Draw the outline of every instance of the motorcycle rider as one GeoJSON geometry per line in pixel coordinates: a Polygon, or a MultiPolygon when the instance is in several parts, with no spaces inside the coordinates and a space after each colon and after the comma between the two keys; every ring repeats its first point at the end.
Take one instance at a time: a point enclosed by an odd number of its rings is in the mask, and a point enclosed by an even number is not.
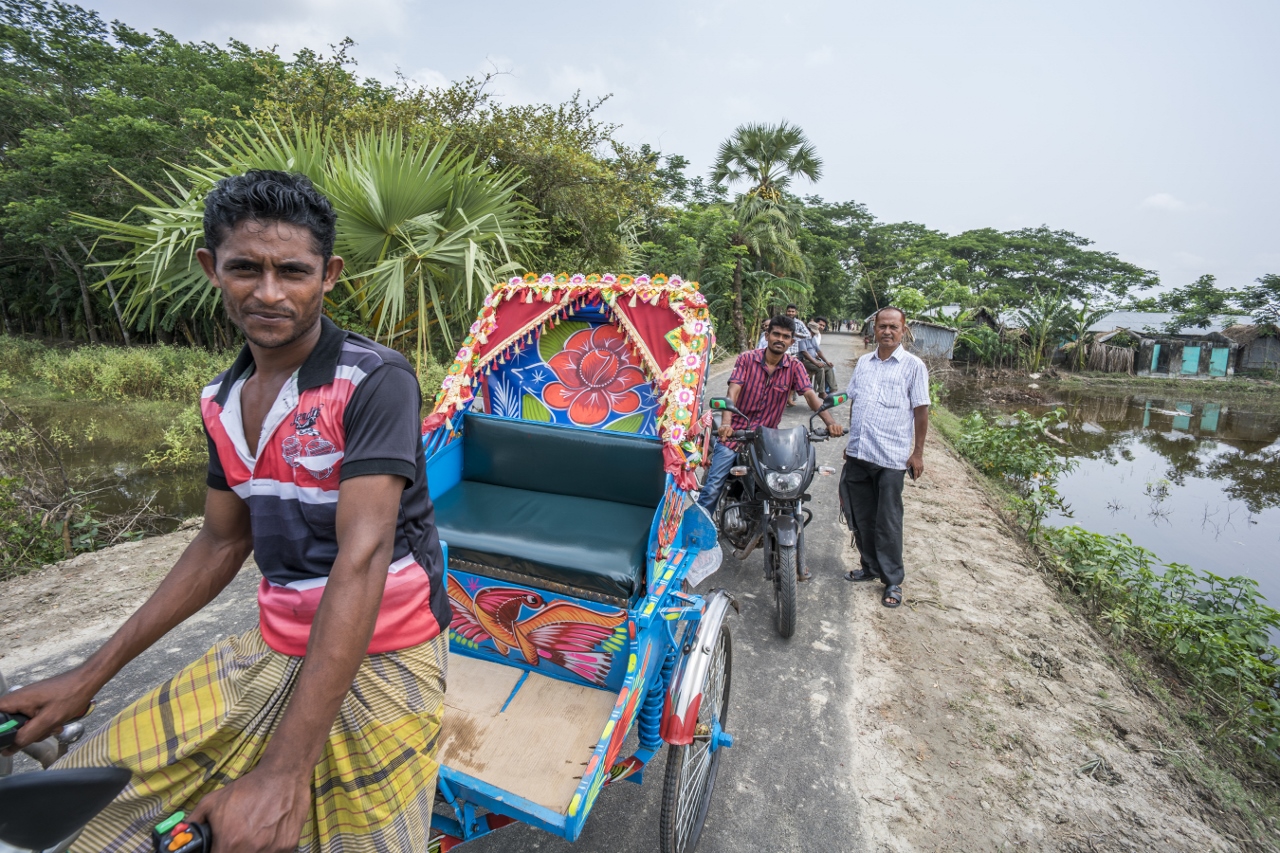
{"type": "MultiPolygon", "coordinates": [[[[746,421],[732,414],[722,422],[698,502],[709,514],[713,514],[739,449],[738,443],[731,439],[733,431],[762,427],[777,428],[787,404],[788,397],[792,392],[802,395],[815,412],[824,404],[822,398],[813,390],[808,373],[798,359],[787,353],[793,342],[795,321],[786,316],[777,316],[768,321],[766,348],[750,350],[739,355],[729,380],[727,397],[746,417],[746,421]]],[[[832,437],[840,437],[845,429],[827,410],[819,414],[832,437]]]]}

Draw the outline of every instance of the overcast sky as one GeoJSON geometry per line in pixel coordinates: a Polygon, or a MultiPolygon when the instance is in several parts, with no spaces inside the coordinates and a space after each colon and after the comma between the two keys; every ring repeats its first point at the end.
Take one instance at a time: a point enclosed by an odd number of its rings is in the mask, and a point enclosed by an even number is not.
{"type": "Polygon", "coordinates": [[[226,0],[198,3],[143,0],[79,0],[81,4],[140,29],[164,29],[184,40],[241,41],[290,54],[301,46],[321,48],[348,35],[356,40],[360,72],[390,80],[397,69],[427,85],[500,69],[496,90],[509,101],[560,101],[579,89],[589,98],[613,94],[601,115],[621,125],[622,140],[684,155],[704,174],[720,141],[742,122],[787,120],[802,125],[825,162],[824,177],[812,190],[830,201],[858,200],[884,221],[912,220],[951,233],[986,226],[1007,229],[1044,224],[1077,232],[1124,259],[1158,271],[1165,286],[1181,285],[1212,272],[1223,286],[1242,287],[1280,264],[1280,2],[1076,0],[1072,2],[864,2],[860,0],[780,0],[772,3],[689,0],[620,4],[569,2],[438,3],[415,0],[226,0]]]}

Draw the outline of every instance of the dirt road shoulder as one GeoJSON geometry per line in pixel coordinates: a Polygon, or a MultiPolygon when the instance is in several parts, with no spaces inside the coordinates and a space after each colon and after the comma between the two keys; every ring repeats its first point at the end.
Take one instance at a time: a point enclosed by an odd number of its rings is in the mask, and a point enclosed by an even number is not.
{"type": "MultiPolygon", "coordinates": [[[[940,440],[929,438],[926,476],[905,489],[906,605],[890,611],[879,604],[878,587],[857,596],[851,617],[858,651],[848,675],[858,686],[850,713],[855,732],[855,766],[865,767],[864,814],[872,850],[1205,850],[1275,849],[1248,839],[1249,828],[1176,770],[1170,758],[1194,748],[1169,734],[1153,698],[1134,688],[1109,657],[1106,644],[1080,616],[1069,611],[1042,577],[1019,535],[1007,528],[975,473],[940,440]]],[[[857,564],[857,552],[849,545],[844,553],[850,568],[857,564]]]]}

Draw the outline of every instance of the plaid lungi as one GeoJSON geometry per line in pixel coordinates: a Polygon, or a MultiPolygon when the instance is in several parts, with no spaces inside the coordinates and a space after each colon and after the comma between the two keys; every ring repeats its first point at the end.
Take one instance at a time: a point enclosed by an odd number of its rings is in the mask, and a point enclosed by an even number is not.
{"type": "MultiPolygon", "coordinates": [[[[189,812],[202,797],[254,768],[284,713],[304,661],[269,649],[256,627],[242,635],[220,641],[200,659],[117,715],[60,761],[57,767],[117,766],[129,768],[135,777],[121,795],[89,824],[72,849],[73,853],[141,853],[151,850],[150,828],[178,808],[189,812]]],[[[313,807],[302,834],[299,849],[308,853],[342,853],[426,850],[438,768],[436,760],[447,668],[447,636],[443,635],[408,649],[366,656],[342,705],[312,779],[313,807]]]]}

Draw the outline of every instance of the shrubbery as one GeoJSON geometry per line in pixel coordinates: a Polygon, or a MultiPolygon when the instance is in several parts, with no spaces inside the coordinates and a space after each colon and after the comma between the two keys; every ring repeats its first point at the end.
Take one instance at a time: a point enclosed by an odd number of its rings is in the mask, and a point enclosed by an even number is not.
{"type": "Polygon", "coordinates": [[[234,360],[234,352],[215,352],[158,345],[127,348],[87,346],[68,351],[48,350],[32,364],[35,377],[66,393],[107,400],[165,400],[195,403],[206,383],[234,360]]]}

